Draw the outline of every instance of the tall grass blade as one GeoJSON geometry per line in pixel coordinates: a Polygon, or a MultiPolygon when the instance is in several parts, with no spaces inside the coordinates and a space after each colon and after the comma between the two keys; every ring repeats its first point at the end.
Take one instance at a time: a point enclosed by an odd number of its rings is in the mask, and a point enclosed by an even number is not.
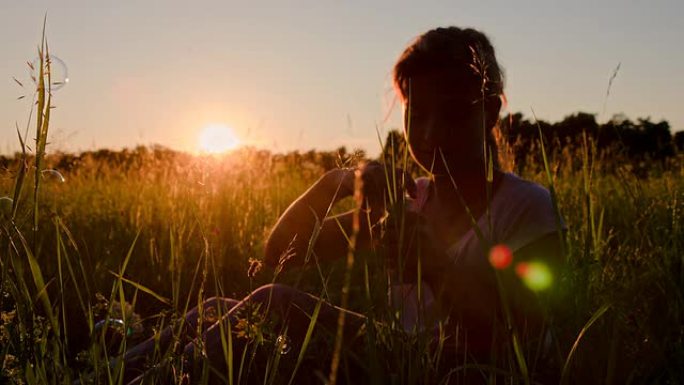
{"type": "Polygon", "coordinates": [[[37,298],[40,299],[47,317],[58,337],[60,334],[60,328],[57,320],[54,314],[50,300],[46,289],[46,285],[44,279],[40,266],[26,240],[20,232],[16,229],[15,229],[22,246],[28,262],[31,275],[35,286],[38,293],[37,298]]]}
{"type": "Polygon", "coordinates": [[[323,300],[320,298],[311,316],[311,319],[301,346],[297,360],[289,381],[287,385],[292,385],[295,378],[297,372],[302,362],[314,331],[323,300]]]}
{"type": "Polygon", "coordinates": [[[159,301],[167,305],[171,304],[170,300],[158,294],[145,286],[127,278],[115,272],[110,270],[109,273],[117,278],[117,280],[127,283],[136,288],[136,289],[148,294],[159,301]]]}
{"type": "MultiPolygon", "coordinates": [[[[355,173],[354,193],[355,207],[353,214],[353,220],[352,231],[346,259],[346,268],[344,276],[341,299],[341,305],[342,309],[348,308],[348,304],[351,281],[351,274],[354,263],[354,254],[356,246],[356,238],[360,229],[360,213],[362,205],[362,198],[363,185],[361,173],[358,169],[355,173]]],[[[330,385],[335,385],[337,380],[342,347],[346,312],[339,311],[337,329],[333,351],[333,355],[328,383],[330,385]]]]}
{"type": "Polygon", "coordinates": [[[566,383],[567,379],[568,371],[573,357],[577,349],[582,338],[589,329],[611,306],[610,304],[604,304],[594,313],[580,331],[574,343],[565,360],[561,373],[561,377],[560,384],[562,385],[566,383]]]}

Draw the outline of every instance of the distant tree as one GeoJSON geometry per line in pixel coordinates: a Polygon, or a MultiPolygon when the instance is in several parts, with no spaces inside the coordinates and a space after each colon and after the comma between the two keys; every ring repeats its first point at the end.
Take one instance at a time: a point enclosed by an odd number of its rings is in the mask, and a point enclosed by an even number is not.
{"type": "Polygon", "coordinates": [[[679,131],[674,134],[674,140],[673,140],[676,150],[676,151],[681,153],[684,152],[684,131],[679,131]]]}
{"type": "Polygon", "coordinates": [[[669,123],[666,121],[661,121],[657,123],[650,122],[650,118],[642,119],[638,119],[643,141],[642,142],[645,148],[644,152],[650,155],[653,159],[662,160],[675,154],[674,152],[669,123]]]}
{"type": "Polygon", "coordinates": [[[389,166],[393,165],[398,168],[404,168],[404,163],[406,161],[405,170],[415,177],[426,174],[419,165],[415,163],[410,155],[403,133],[399,130],[393,129],[388,132],[383,146],[383,150],[379,157],[379,161],[389,166]]]}
{"type": "Polygon", "coordinates": [[[11,169],[14,164],[16,159],[18,158],[17,156],[13,157],[9,157],[2,155],[0,155],[0,171],[7,171],[11,169]]]}
{"type": "Polygon", "coordinates": [[[400,163],[404,155],[408,150],[402,133],[397,130],[390,130],[387,135],[383,146],[383,150],[381,156],[381,161],[388,163],[400,163]]]}
{"type": "Polygon", "coordinates": [[[502,118],[500,125],[505,136],[512,143],[516,167],[525,168],[530,156],[530,151],[539,143],[539,131],[541,130],[547,154],[554,154],[568,146],[573,147],[581,146],[583,134],[595,145],[597,150],[601,153],[611,152],[612,156],[623,156],[625,161],[640,162],[644,160],[656,160],[663,161],[674,154],[676,148],[681,148],[684,134],[679,134],[679,139],[673,138],[668,121],[653,122],[648,118],[639,118],[635,123],[622,114],[617,114],[609,121],[603,124],[597,124],[595,114],[580,112],[568,116],[559,122],[549,123],[542,120],[536,121],[527,120],[521,113],[510,114],[502,118]]]}
{"type": "MultiPolygon", "coordinates": [[[[506,164],[515,166],[515,170],[527,169],[531,165],[540,166],[540,153],[539,142],[541,133],[548,156],[554,161],[561,155],[571,167],[577,167],[577,163],[572,161],[585,135],[601,156],[616,164],[630,162],[634,165],[656,161],[663,167],[668,167],[667,159],[684,151],[684,131],[672,133],[668,121],[653,122],[649,117],[633,121],[623,114],[616,114],[607,123],[598,124],[594,113],[578,112],[567,116],[558,122],[552,123],[527,117],[520,113],[509,114],[502,117],[499,126],[502,138],[508,142],[506,154],[512,153],[513,161],[506,164]]],[[[173,166],[182,168],[192,162],[192,155],[155,145],[115,151],[107,149],[82,152],[78,154],[52,153],[46,160],[49,167],[65,172],[77,171],[83,169],[98,175],[103,171],[117,170],[123,172],[140,170],[152,164],[160,165],[160,169],[173,166]]],[[[318,151],[312,150],[302,153],[295,151],[273,154],[269,151],[244,148],[235,151],[234,156],[246,157],[258,163],[299,167],[306,163],[313,163],[324,171],[339,167],[354,167],[367,156],[362,150],[356,149],[350,152],[342,146],[332,151],[318,151]]],[[[378,161],[401,167],[407,161],[406,167],[415,177],[425,173],[411,158],[402,131],[394,129],[387,133],[378,161]]],[[[20,153],[12,156],[0,156],[0,171],[16,170],[20,153]]]]}
{"type": "Polygon", "coordinates": [[[585,134],[592,136],[596,136],[599,126],[596,121],[595,114],[593,114],[582,112],[577,113],[566,117],[563,120],[557,123],[553,124],[553,134],[563,142],[573,142],[580,138],[585,134]]]}
{"type": "Polygon", "coordinates": [[[622,116],[616,116],[603,126],[602,130],[607,135],[612,132],[612,136],[613,142],[608,144],[621,149],[624,154],[629,158],[633,160],[641,160],[645,158],[661,160],[674,155],[674,145],[670,131],[669,123],[665,121],[655,123],[650,121],[650,118],[639,118],[636,123],[622,116]]]}
{"type": "Polygon", "coordinates": [[[534,154],[533,148],[536,148],[540,138],[539,134],[541,130],[545,143],[550,143],[552,136],[552,125],[543,120],[529,120],[524,117],[522,113],[515,113],[504,116],[500,121],[500,129],[505,139],[510,144],[514,159],[513,164],[517,170],[527,168],[530,156],[534,154]]]}
{"type": "Polygon", "coordinates": [[[333,169],[337,167],[338,165],[338,158],[336,153],[332,152],[324,152],[320,154],[320,164],[324,171],[328,171],[333,169]]]}

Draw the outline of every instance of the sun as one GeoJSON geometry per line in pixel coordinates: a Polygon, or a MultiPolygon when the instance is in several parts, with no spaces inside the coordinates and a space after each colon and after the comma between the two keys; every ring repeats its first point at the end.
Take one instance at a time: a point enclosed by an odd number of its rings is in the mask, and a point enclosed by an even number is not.
{"type": "Polygon", "coordinates": [[[216,154],[230,151],[236,148],[242,143],[234,132],[232,128],[226,125],[218,124],[212,124],[203,128],[199,136],[199,148],[201,152],[216,154]]]}

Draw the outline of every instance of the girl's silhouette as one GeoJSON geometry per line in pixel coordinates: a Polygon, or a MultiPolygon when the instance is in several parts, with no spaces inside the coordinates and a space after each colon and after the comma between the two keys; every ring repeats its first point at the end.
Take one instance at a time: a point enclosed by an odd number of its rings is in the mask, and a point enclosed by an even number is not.
{"type": "MultiPolygon", "coordinates": [[[[449,27],[431,30],[418,37],[400,56],[393,70],[394,85],[403,107],[405,138],[413,160],[429,173],[430,178],[409,179],[398,172],[406,200],[404,225],[408,240],[399,245],[393,214],[398,208],[389,206],[385,166],[371,161],[359,170],[363,184],[363,211],[356,243],[356,252],[374,247],[373,239],[383,236],[381,243],[397,272],[391,285],[391,305],[402,309],[401,323],[407,331],[432,333],[440,323],[449,336],[444,351],[454,356],[467,352],[481,362],[506,341],[507,320],[501,306],[504,301],[510,310],[510,322],[523,339],[541,338],[542,317],[535,297],[509,269],[500,274],[501,291],[488,257],[489,247],[502,244],[513,253],[515,261],[540,260],[553,269],[561,263],[559,222],[548,189],[501,170],[497,157],[496,129],[503,100],[503,76],[492,46],[484,34],[476,30],[449,27]],[[419,280],[422,285],[421,298],[417,297],[419,280]],[[417,265],[418,258],[421,262],[419,277],[417,265]]],[[[319,261],[345,257],[348,251],[347,235],[352,232],[353,212],[328,216],[330,206],[354,193],[355,170],[336,169],[328,172],[292,203],[275,224],[265,244],[265,263],[274,266],[289,267],[302,263],[317,222],[321,225],[312,250],[319,261]]],[[[274,284],[258,288],[242,301],[214,298],[203,304],[204,308],[222,306],[225,322],[237,323],[237,315],[249,304],[261,304],[260,309],[280,323],[287,323],[289,338],[296,352],[309,324],[310,315],[321,299],[285,285],[274,284]]],[[[345,333],[351,342],[366,322],[365,316],[322,302],[317,326],[335,331],[339,312],[347,312],[345,333]]],[[[226,373],[220,328],[217,322],[200,335],[209,364],[226,373]]],[[[125,353],[125,359],[133,369],[137,359],[150,351],[152,342],[146,342],[125,353]]],[[[196,330],[197,314],[196,309],[187,315],[189,329],[196,330]]],[[[198,344],[190,342],[185,349],[186,357],[194,357],[198,344]]],[[[162,345],[170,339],[170,330],[162,334],[162,345]]],[[[240,346],[235,346],[234,357],[241,357],[240,346]]]]}

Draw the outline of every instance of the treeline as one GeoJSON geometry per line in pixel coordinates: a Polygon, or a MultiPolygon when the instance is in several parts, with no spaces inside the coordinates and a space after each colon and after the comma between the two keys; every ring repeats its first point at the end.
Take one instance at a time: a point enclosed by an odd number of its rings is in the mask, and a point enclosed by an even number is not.
{"type": "MultiPolygon", "coordinates": [[[[506,144],[499,149],[509,169],[519,170],[532,166],[539,167],[541,154],[540,138],[543,138],[546,154],[556,163],[563,157],[572,159],[585,150],[594,157],[599,157],[614,165],[629,164],[636,170],[668,167],[668,161],[684,151],[684,130],[673,134],[667,121],[654,122],[647,118],[638,118],[635,122],[622,115],[617,115],[607,122],[599,125],[594,114],[579,112],[554,123],[525,117],[520,113],[505,115],[500,122],[500,134],[506,144]]],[[[117,151],[105,149],[82,152],[78,154],[56,153],[49,155],[46,161],[47,167],[68,173],[82,171],[93,172],[119,170],[123,172],[158,166],[160,170],[173,168],[180,169],[196,162],[196,156],[159,146],[139,147],[117,151]]],[[[319,169],[326,171],[336,167],[351,166],[368,157],[363,150],[349,151],[343,146],[333,151],[294,151],[283,154],[274,154],[269,151],[251,148],[242,148],[222,157],[222,161],[228,162],[237,161],[273,167],[303,167],[308,170],[319,169]]],[[[393,130],[388,133],[380,159],[401,165],[405,159],[411,160],[406,151],[402,132],[393,130]]],[[[16,170],[21,157],[16,153],[14,156],[0,156],[0,171],[16,170]]],[[[408,164],[413,171],[419,172],[417,165],[408,164]]]]}
{"type": "Polygon", "coordinates": [[[622,115],[616,115],[608,122],[601,124],[597,123],[595,114],[581,112],[568,116],[559,122],[551,123],[542,120],[538,121],[524,117],[521,113],[508,115],[501,120],[501,131],[511,143],[516,144],[521,147],[516,155],[516,160],[522,158],[522,152],[532,144],[539,140],[541,130],[545,141],[552,150],[558,147],[576,145],[581,143],[585,137],[589,137],[599,151],[610,150],[632,160],[663,160],[674,155],[678,152],[684,151],[684,130],[672,135],[670,126],[667,121],[653,122],[648,118],[638,118],[635,122],[622,115]]]}
{"type": "MultiPolygon", "coordinates": [[[[627,166],[638,174],[644,174],[655,169],[664,170],[675,164],[674,159],[678,154],[684,153],[684,130],[673,134],[667,121],[654,122],[649,118],[638,118],[635,122],[622,115],[616,115],[608,122],[601,124],[597,123],[595,114],[581,112],[567,116],[559,122],[553,123],[526,117],[520,113],[510,114],[502,117],[499,126],[499,159],[505,168],[518,171],[531,167],[543,167],[541,145],[543,138],[544,150],[553,165],[559,167],[578,167],[582,164],[577,158],[585,155],[595,160],[600,160],[607,171],[616,167],[627,166]]],[[[386,139],[382,157],[387,161],[401,162],[406,153],[403,134],[398,131],[391,131],[386,139]]]]}
{"type": "MultiPolygon", "coordinates": [[[[348,151],[344,146],[332,151],[311,150],[306,152],[294,151],[286,153],[273,153],[267,150],[246,147],[240,148],[224,155],[214,156],[198,156],[157,145],[151,146],[138,146],[132,149],[113,150],[105,149],[86,151],[77,154],[58,152],[48,154],[45,159],[45,168],[55,169],[63,173],[83,173],[100,174],[116,172],[125,173],[143,170],[147,172],[154,168],[158,173],[173,172],[188,168],[198,167],[206,163],[221,164],[227,167],[237,164],[250,164],[260,169],[281,169],[298,168],[312,172],[327,171],[334,168],[355,166],[359,161],[367,159],[366,153],[359,149],[348,151]]],[[[0,155],[0,174],[11,174],[18,169],[22,158],[21,153],[10,156],[0,155]]],[[[34,158],[30,155],[27,163],[32,164],[34,158]]]]}

